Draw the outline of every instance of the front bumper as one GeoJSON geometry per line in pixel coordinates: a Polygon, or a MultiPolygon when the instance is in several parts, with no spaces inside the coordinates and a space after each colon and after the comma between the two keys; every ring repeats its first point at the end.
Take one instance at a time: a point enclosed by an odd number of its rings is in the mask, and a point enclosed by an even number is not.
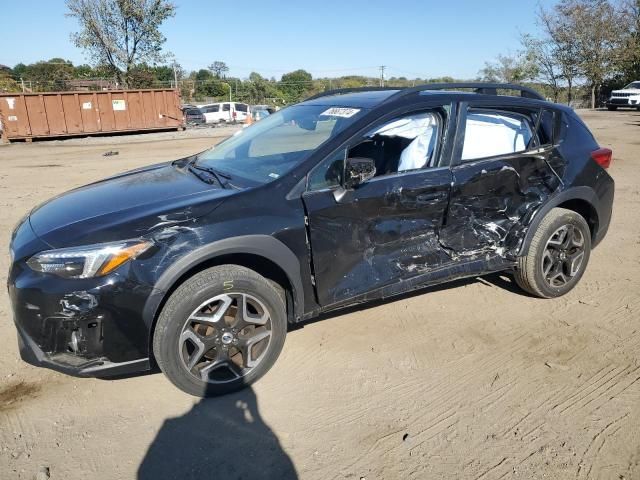
{"type": "Polygon", "coordinates": [[[150,370],[150,363],[148,358],[144,358],[125,362],[112,362],[105,358],[97,358],[89,360],[71,353],[60,353],[52,355],[46,354],[20,326],[16,324],[20,356],[26,362],[32,365],[50,369],[73,376],[84,377],[103,377],[123,375],[138,372],[150,370]]]}
{"type": "Polygon", "coordinates": [[[606,105],[608,107],[612,106],[615,107],[620,107],[625,108],[623,107],[634,108],[640,108],[640,99],[636,97],[612,97],[607,100],[606,105]]]}
{"type": "Polygon", "coordinates": [[[16,229],[11,246],[14,257],[8,277],[8,290],[17,330],[21,357],[28,363],[77,376],[105,376],[120,375],[149,369],[149,329],[143,320],[143,311],[146,300],[154,289],[137,279],[135,268],[127,263],[108,276],[94,279],[66,279],[33,271],[26,264],[26,260],[36,252],[50,248],[36,236],[27,220],[16,229]]]}

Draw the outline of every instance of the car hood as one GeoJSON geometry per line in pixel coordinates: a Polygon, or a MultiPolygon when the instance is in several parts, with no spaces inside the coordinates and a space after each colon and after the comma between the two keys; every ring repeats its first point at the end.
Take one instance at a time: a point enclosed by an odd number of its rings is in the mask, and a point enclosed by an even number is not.
{"type": "Polygon", "coordinates": [[[619,94],[623,94],[640,95],[640,89],[625,89],[621,90],[614,90],[612,91],[612,95],[619,94]]]}
{"type": "Polygon", "coordinates": [[[202,181],[186,168],[186,162],[174,162],[155,165],[123,173],[70,191],[52,199],[32,211],[29,219],[35,234],[54,248],[119,240],[147,235],[158,229],[191,221],[211,211],[219,205],[225,197],[238,190],[220,188],[202,181]]]}

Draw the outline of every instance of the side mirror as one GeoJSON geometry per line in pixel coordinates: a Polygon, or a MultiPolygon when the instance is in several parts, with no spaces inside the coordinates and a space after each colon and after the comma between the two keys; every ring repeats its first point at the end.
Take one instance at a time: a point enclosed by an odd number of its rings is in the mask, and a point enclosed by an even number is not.
{"type": "Polygon", "coordinates": [[[344,188],[351,189],[367,181],[375,176],[376,172],[375,162],[373,159],[361,157],[347,158],[345,168],[344,188]]]}

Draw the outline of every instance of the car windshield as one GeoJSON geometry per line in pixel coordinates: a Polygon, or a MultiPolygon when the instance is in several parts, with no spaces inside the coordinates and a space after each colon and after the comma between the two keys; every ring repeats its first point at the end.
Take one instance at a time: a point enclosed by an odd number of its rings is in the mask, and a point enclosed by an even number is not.
{"type": "Polygon", "coordinates": [[[358,108],[333,107],[325,105],[295,105],[272,114],[250,127],[242,130],[215,147],[200,154],[197,159],[198,164],[214,169],[233,178],[242,178],[259,183],[266,183],[277,179],[302,162],[319,146],[339,133],[365,113],[365,109],[358,108]]]}
{"type": "Polygon", "coordinates": [[[635,81],[637,82],[633,82],[626,86],[625,89],[640,89],[640,81],[635,81]]]}

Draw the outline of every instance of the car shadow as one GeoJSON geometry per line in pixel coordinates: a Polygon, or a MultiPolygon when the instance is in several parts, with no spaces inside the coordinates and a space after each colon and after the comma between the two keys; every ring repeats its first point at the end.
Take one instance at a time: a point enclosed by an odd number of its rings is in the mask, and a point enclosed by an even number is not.
{"type": "Polygon", "coordinates": [[[298,478],[294,465],[280,444],[279,439],[262,419],[259,412],[255,393],[251,387],[246,387],[239,392],[215,398],[203,399],[184,415],[166,420],[148,450],[138,470],[138,480],[179,479],[280,479],[285,480],[298,478]]]}

